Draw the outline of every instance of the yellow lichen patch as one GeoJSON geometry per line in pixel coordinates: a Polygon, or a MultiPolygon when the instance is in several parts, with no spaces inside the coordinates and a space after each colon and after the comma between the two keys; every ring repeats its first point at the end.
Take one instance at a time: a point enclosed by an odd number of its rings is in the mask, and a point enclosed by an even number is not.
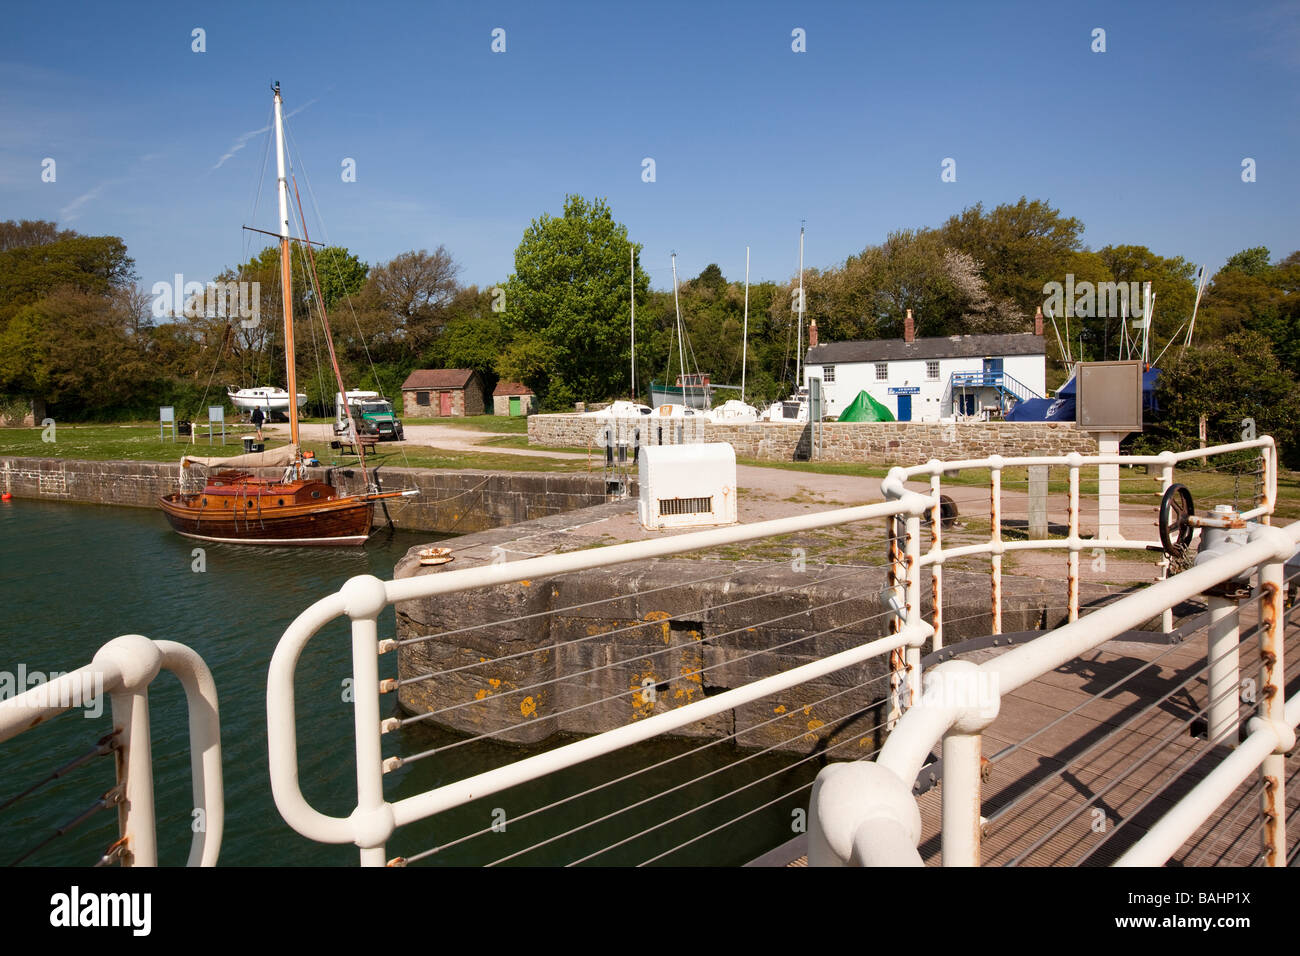
{"type": "Polygon", "coordinates": [[[642,619],[648,622],[657,621],[661,622],[662,637],[665,644],[669,644],[671,640],[671,625],[669,619],[671,616],[668,612],[662,611],[652,611],[646,613],[642,619]]]}
{"type": "Polygon", "coordinates": [[[805,716],[810,715],[812,707],[811,705],[807,705],[803,708],[803,712],[805,716]]]}
{"type": "Polygon", "coordinates": [[[786,711],[786,707],[782,704],[773,709],[773,713],[778,714],[784,714],[786,711]]]}
{"type": "Polygon", "coordinates": [[[522,587],[530,587],[532,582],[528,579],[524,579],[518,582],[522,587]]]}
{"type": "Polygon", "coordinates": [[[817,736],[814,732],[824,725],[823,721],[815,718],[807,722],[807,728],[810,733],[806,734],[804,739],[810,742],[816,741],[817,736]]]}
{"type": "Polygon", "coordinates": [[[656,701],[656,693],[654,686],[658,681],[652,667],[648,666],[641,672],[633,672],[629,681],[630,698],[632,703],[632,720],[637,720],[653,715],[656,701]]]}
{"type": "Polygon", "coordinates": [[[531,695],[524,698],[520,703],[521,714],[525,717],[530,717],[535,716],[537,704],[531,695]]]}
{"type": "Polygon", "coordinates": [[[486,689],[478,689],[475,694],[475,700],[483,700],[490,692],[486,689]]]}
{"type": "Polygon", "coordinates": [[[492,678],[488,678],[488,682],[490,686],[494,689],[499,689],[501,685],[502,681],[500,679],[492,678]]]}

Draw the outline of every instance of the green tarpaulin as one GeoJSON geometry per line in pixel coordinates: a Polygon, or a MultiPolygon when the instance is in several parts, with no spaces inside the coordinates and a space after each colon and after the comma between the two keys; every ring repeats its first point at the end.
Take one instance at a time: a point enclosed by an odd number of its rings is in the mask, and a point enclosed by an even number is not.
{"type": "Polygon", "coordinates": [[[876,401],[866,391],[862,390],[854,400],[839,416],[838,422],[890,422],[895,421],[895,417],[887,408],[876,401]]]}

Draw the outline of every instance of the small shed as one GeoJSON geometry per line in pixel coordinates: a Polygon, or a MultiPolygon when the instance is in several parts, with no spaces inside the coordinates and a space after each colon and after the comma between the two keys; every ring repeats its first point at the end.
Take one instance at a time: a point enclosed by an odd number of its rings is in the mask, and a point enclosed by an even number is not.
{"type": "Polygon", "coordinates": [[[537,411],[537,398],[531,389],[520,383],[502,381],[496,386],[493,393],[493,411],[495,415],[514,416],[527,416],[537,411]]]}
{"type": "Polygon", "coordinates": [[[403,415],[407,418],[436,417],[460,417],[485,414],[485,389],[479,372],[469,369],[424,369],[413,371],[402,385],[403,415]]]}

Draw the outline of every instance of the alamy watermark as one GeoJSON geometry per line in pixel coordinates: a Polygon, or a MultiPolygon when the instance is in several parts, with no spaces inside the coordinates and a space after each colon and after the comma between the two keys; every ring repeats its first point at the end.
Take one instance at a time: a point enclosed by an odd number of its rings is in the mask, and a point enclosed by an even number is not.
{"type": "Polygon", "coordinates": [[[254,328],[260,323],[260,282],[229,281],[221,282],[185,282],[183,274],[177,273],[173,282],[162,281],[154,283],[151,290],[153,296],[152,313],[155,318],[180,317],[239,317],[244,328],[254,328]]]}
{"type": "Polygon", "coordinates": [[[55,706],[63,708],[84,707],[86,718],[97,718],[103,714],[103,676],[101,672],[82,671],[75,679],[65,680],[71,672],[55,672],[29,671],[25,664],[19,664],[16,671],[0,671],[0,701],[26,694],[22,703],[37,710],[55,706]]]}
{"type": "Polygon", "coordinates": [[[1146,314],[1143,296],[1143,282],[1106,282],[1094,283],[1087,280],[1076,282],[1073,274],[1067,274],[1065,283],[1051,281],[1044,284],[1042,291],[1047,297],[1043,305],[1044,313],[1050,316],[1116,318],[1127,316],[1141,319],[1146,314]]]}

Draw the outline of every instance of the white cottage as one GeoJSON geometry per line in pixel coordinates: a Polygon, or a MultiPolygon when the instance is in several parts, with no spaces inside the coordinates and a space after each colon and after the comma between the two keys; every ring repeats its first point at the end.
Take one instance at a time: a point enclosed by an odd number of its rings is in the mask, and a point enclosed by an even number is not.
{"type": "Polygon", "coordinates": [[[1020,400],[1045,396],[1045,353],[1041,315],[1037,317],[1035,333],[954,336],[916,339],[909,309],[902,340],[869,340],[818,344],[813,324],[805,365],[805,386],[810,378],[821,378],[826,415],[838,416],[864,389],[900,421],[981,420],[1000,416],[1020,400]]]}

